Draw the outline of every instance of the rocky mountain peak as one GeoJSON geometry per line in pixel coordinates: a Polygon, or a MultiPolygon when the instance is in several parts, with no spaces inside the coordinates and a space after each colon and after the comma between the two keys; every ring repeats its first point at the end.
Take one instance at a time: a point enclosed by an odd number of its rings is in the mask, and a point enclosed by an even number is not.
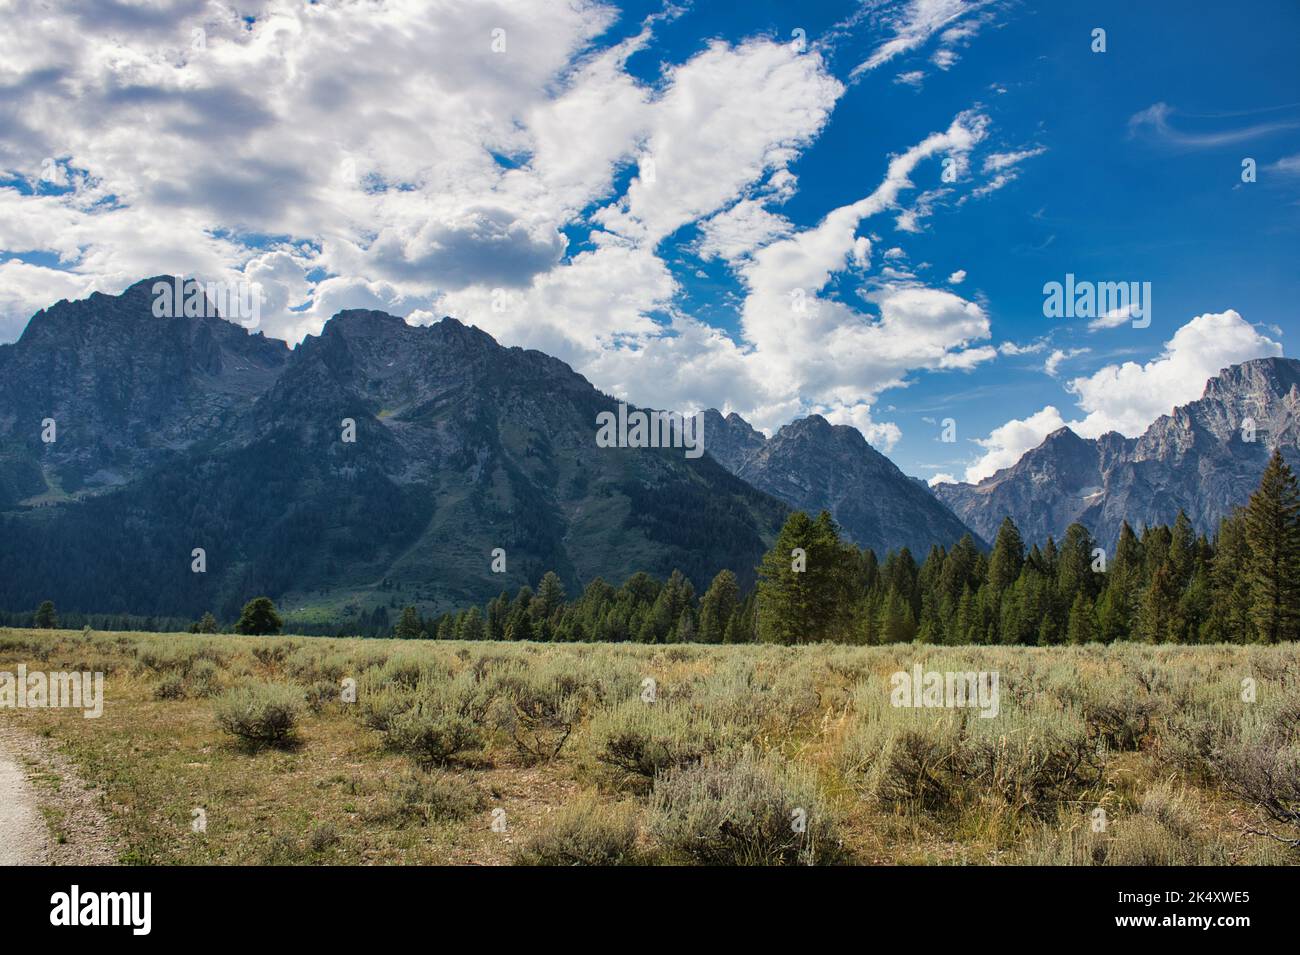
{"type": "Polygon", "coordinates": [[[1105,545],[1113,544],[1125,519],[1137,529],[1144,524],[1171,523],[1181,508],[1199,531],[1212,535],[1223,515],[1244,502],[1256,485],[1272,447],[1281,447],[1290,460],[1300,456],[1300,361],[1270,356],[1225,368],[1207,381],[1200,398],[1159,417],[1137,439],[1110,432],[1094,440],[1064,436],[1059,429],[1011,466],[977,484],[936,485],[935,491],[965,520],[984,534],[994,533],[1004,516],[1011,516],[1029,541],[1061,536],[1071,522],[1080,521],[1105,545]]]}
{"type": "Polygon", "coordinates": [[[353,338],[400,335],[407,329],[413,328],[402,318],[379,310],[359,309],[346,309],[338,312],[326,322],[321,332],[321,337],[339,336],[353,338]]]}
{"type": "Polygon", "coordinates": [[[1266,357],[1248,361],[1222,369],[1219,374],[1209,379],[1203,392],[1202,399],[1230,400],[1250,393],[1267,393],[1283,395],[1300,385],[1300,362],[1282,357],[1266,357]]]}
{"type": "Polygon", "coordinates": [[[778,429],[778,435],[783,433],[788,437],[810,434],[811,435],[829,435],[834,428],[823,416],[814,413],[792,421],[778,429]]]}
{"type": "Polygon", "coordinates": [[[119,296],[95,293],[83,300],[62,301],[34,315],[17,343],[0,347],[0,442],[11,449],[0,463],[0,506],[25,499],[57,501],[127,483],[166,456],[205,438],[248,408],[278,378],[290,355],[287,346],[217,317],[199,316],[155,317],[153,283],[172,283],[168,276],[136,282],[119,296]],[[39,428],[46,419],[56,422],[56,441],[42,442],[39,428]]]}
{"type": "Polygon", "coordinates": [[[872,447],[858,429],[847,425],[833,425],[821,415],[812,414],[783,425],[769,441],[734,412],[725,418],[713,408],[705,413],[705,451],[742,479],[797,508],[814,513],[828,509],[849,539],[880,554],[906,546],[923,555],[936,542],[948,548],[970,530],[922,485],[906,476],[888,458],[872,447]]]}
{"type": "Polygon", "coordinates": [[[1015,474],[1032,473],[1044,478],[1060,481],[1069,488],[1087,485],[1097,465],[1097,449],[1095,443],[1083,439],[1069,427],[1062,427],[1048,435],[1040,446],[1027,453],[1015,465],[1001,473],[1015,474]]]}
{"type": "Polygon", "coordinates": [[[735,412],[730,412],[725,418],[715,409],[707,409],[704,413],[704,445],[706,452],[733,474],[737,473],[751,455],[765,444],[766,438],[735,412]]]}

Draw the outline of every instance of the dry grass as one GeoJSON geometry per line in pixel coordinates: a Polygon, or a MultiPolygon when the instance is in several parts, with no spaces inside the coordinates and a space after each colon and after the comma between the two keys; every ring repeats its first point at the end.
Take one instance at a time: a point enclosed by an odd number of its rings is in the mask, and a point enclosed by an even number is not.
{"type": "Polygon", "coordinates": [[[683,853],[662,842],[664,799],[654,795],[657,781],[701,767],[709,778],[673,791],[673,812],[744,840],[744,818],[788,816],[777,785],[761,787],[763,813],[733,814],[728,806],[755,802],[725,785],[729,766],[778,766],[835,819],[836,861],[876,864],[1296,863],[1288,814],[1295,798],[1300,705],[1300,649],[1225,647],[944,648],[910,645],[878,648],[555,645],[0,630],[0,668],[106,671],[105,714],[96,720],[67,709],[0,710],[0,719],[50,740],[102,791],[125,863],[163,864],[507,864],[516,859],[600,859],[621,853],[640,862],[681,862],[683,853]],[[985,720],[968,710],[893,707],[889,677],[919,662],[926,671],[998,671],[1000,715],[985,720]],[[216,715],[223,701],[264,683],[286,688],[302,702],[290,744],[252,747],[224,731],[216,715]],[[206,833],[192,830],[195,809],[206,812],[206,833]],[[1253,703],[1241,698],[1246,678],[1255,680],[1253,703]],[[343,698],[354,680],[355,703],[343,698]]]}

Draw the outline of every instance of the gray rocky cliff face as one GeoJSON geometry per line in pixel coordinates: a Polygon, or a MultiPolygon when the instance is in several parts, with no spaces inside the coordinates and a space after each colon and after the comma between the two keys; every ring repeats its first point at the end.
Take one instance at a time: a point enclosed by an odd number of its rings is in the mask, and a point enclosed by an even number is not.
{"type": "Polygon", "coordinates": [[[886,456],[875,450],[855,427],[832,424],[815,414],[784,426],[768,441],[734,413],[725,418],[712,409],[705,413],[705,449],[738,477],[794,507],[814,514],[828,509],[847,537],[859,546],[872,548],[879,555],[906,546],[921,560],[933,544],[950,547],[971,530],[921,484],[902,473],[886,456]]]}
{"type": "Polygon", "coordinates": [[[284,342],[251,333],[219,317],[153,317],[153,283],[171,281],[167,276],[138,282],[116,297],[97,293],[82,301],[59,303],[34,315],[18,342],[0,347],[0,508],[31,497],[60,501],[128,483],[170,455],[217,436],[274,384],[291,355],[284,342]],[[53,442],[42,441],[46,419],[54,421],[53,442]]]}

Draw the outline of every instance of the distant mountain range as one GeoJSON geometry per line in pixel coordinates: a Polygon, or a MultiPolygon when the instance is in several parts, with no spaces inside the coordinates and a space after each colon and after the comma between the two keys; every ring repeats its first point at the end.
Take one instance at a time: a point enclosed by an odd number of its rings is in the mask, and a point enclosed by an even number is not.
{"type": "Polygon", "coordinates": [[[688,458],[681,449],[598,448],[596,416],[619,405],[561,362],[539,352],[503,347],[485,333],[450,318],[424,328],[376,311],[343,311],[294,350],[216,317],[154,318],[152,289],[163,277],[141,281],[121,294],[60,303],[34,315],[18,343],[0,347],[0,609],[25,609],[48,597],[67,610],[182,616],[212,609],[227,620],[250,595],[269,594],[300,621],[345,621],[376,606],[414,603],[427,610],[480,601],[556,570],[574,592],[598,575],[616,583],[640,570],[662,577],[679,568],[701,591],[719,569],[731,568],[746,586],[791,508],[830,509],[856,542],[882,551],[906,545],[922,556],[932,543],[951,544],[967,530],[944,506],[869,446],[856,430],[809,418],[783,428],[770,442],[735,416],[706,413],[704,457],[688,458]],[[505,573],[491,569],[496,547],[505,551],[505,573]]]}
{"type": "Polygon", "coordinates": [[[1172,523],[1181,508],[1199,531],[1212,535],[1221,517],[1246,501],[1256,486],[1273,447],[1279,447],[1293,468],[1300,462],[1300,361],[1284,358],[1263,358],[1226,368],[1207,382],[1201,398],[1155,420],[1139,438],[1127,438],[1112,431],[1094,440],[1082,438],[1066,427],[1057,430],[1015,464],[976,484],[938,484],[932,491],[984,537],[991,541],[1005,515],[1012,517],[1027,541],[1043,541],[1049,534],[1059,539],[1071,522],[1082,522],[1106,547],[1114,544],[1125,519],[1137,530],[1144,524],[1172,523]]]}
{"type": "Polygon", "coordinates": [[[425,612],[483,600],[556,570],[573,593],[599,575],[615,583],[640,570],[662,577],[679,568],[701,591],[720,568],[732,569],[746,586],[791,508],[831,512],[848,538],[879,553],[907,546],[920,561],[934,544],[950,546],[970,531],[983,546],[1009,514],[1029,541],[1061,536],[1071,521],[1083,521],[1102,541],[1113,542],[1122,523],[1171,522],[1180,508],[1206,533],[1254,488],[1272,445],[1292,456],[1300,438],[1300,362],[1270,358],[1228,368],[1207,384],[1203,398],[1160,418],[1137,440],[1111,433],[1090,441],[1062,428],[1013,466],[978,484],[926,486],[904,474],[856,431],[813,414],[766,437],[735,414],[703,413],[705,455],[693,458],[679,448],[597,447],[597,415],[619,405],[562,362],[539,352],[501,346],[484,332],[449,318],[424,328],[376,311],[343,311],[295,349],[216,317],[155,318],[152,288],[167,277],[137,283],[120,295],[59,303],[34,315],[18,343],[0,347],[0,609],[24,610],[47,598],[67,609],[119,614],[196,615],[210,608],[227,620],[250,595],[270,594],[299,622],[342,622],[380,606],[419,605],[425,612]],[[505,552],[505,573],[492,571],[496,548],[505,552]],[[1255,423],[1254,441],[1242,437],[1247,418],[1255,423]]]}

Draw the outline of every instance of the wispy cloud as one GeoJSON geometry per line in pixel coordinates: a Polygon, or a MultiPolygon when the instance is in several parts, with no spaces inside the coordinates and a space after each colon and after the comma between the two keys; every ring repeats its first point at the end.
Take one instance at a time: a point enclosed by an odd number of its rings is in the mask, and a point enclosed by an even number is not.
{"type": "Polygon", "coordinates": [[[1084,348],[1054,349],[1047,359],[1044,365],[1044,370],[1049,376],[1056,377],[1060,366],[1063,362],[1088,352],[1091,349],[1084,348]]]}
{"type": "MultiPolygon", "coordinates": [[[[1159,102],[1133,115],[1128,122],[1129,136],[1145,135],[1172,145],[1188,148],[1209,148],[1252,140],[1278,132],[1300,127],[1300,119],[1286,119],[1198,131],[1176,128],[1170,120],[1175,116],[1200,120],[1210,119],[1215,121],[1277,111],[1266,110],[1211,116],[1195,116],[1191,114],[1182,114],[1164,102],[1159,102]]],[[[1293,107],[1280,107],[1276,109],[1293,109],[1293,107]]]]}
{"type": "Polygon", "coordinates": [[[1289,176],[1300,176],[1300,153],[1285,157],[1267,165],[1264,169],[1274,172],[1289,176]]]}
{"type": "Polygon", "coordinates": [[[1130,304],[1109,311],[1103,315],[1089,322],[1087,328],[1089,332],[1095,332],[1101,330],[1115,328],[1125,325],[1133,316],[1134,307],[1130,304]]]}
{"type": "Polygon", "coordinates": [[[937,34],[948,54],[934,61],[942,70],[950,67],[955,59],[951,46],[969,38],[979,29],[982,21],[966,19],[991,5],[994,0],[910,0],[903,7],[884,15],[884,26],[893,34],[876,48],[870,56],[851,71],[849,79],[854,80],[903,54],[919,49],[937,34]]]}
{"type": "Polygon", "coordinates": [[[1040,339],[1025,345],[1021,345],[1012,341],[1002,342],[998,347],[999,353],[1008,356],[1013,357],[1028,354],[1039,354],[1047,348],[1047,339],[1040,339]]]}

